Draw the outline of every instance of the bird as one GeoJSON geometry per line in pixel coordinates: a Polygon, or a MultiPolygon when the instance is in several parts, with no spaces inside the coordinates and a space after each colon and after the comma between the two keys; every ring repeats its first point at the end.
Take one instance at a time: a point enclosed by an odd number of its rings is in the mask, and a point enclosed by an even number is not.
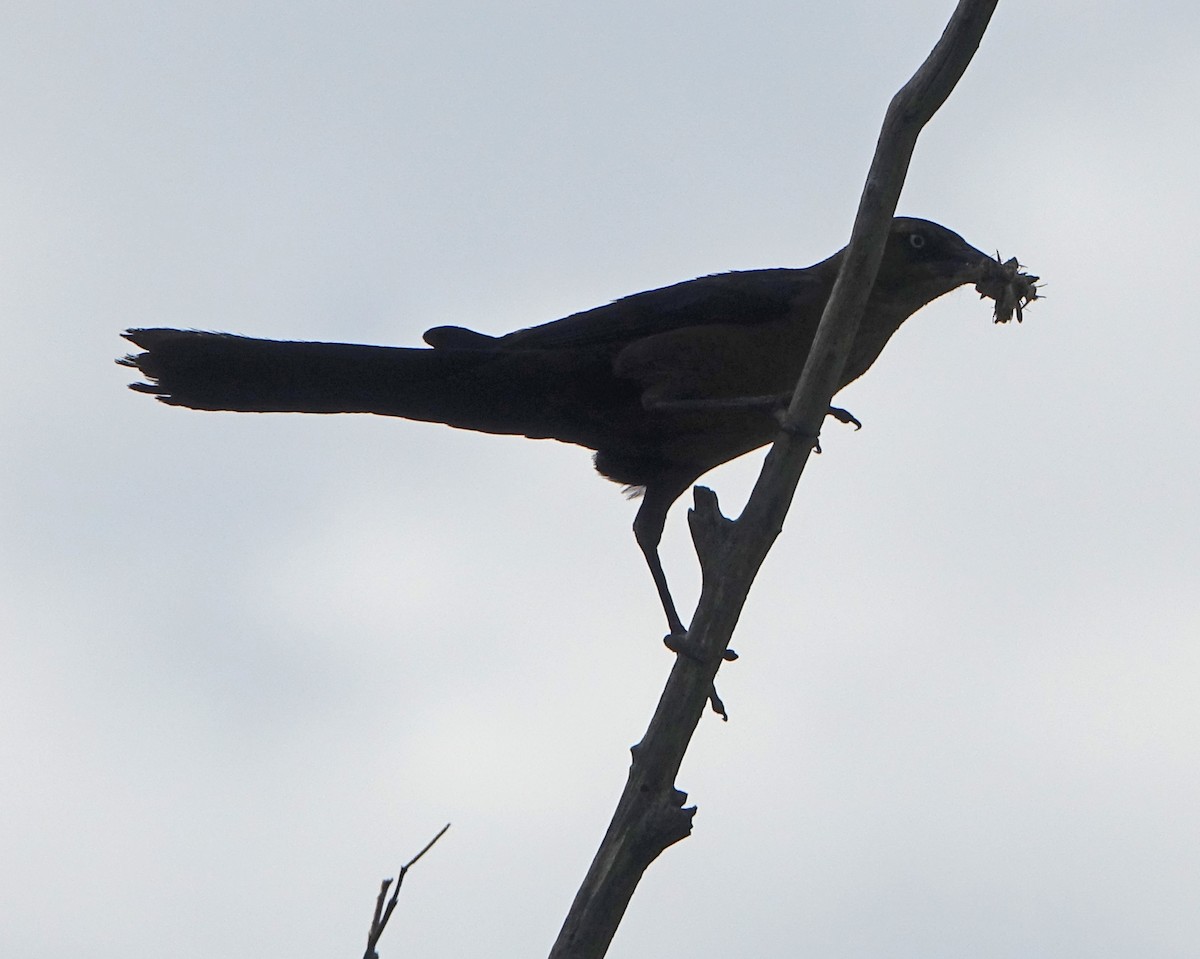
{"type": "MultiPolygon", "coordinates": [[[[687,635],[668,586],[658,551],[670,506],[707,471],[771,442],[780,430],[780,414],[798,380],[847,249],[805,268],[768,268],[714,274],[639,293],[544,324],[497,336],[458,326],[437,326],[423,333],[424,348],[260,339],[221,332],[159,328],[131,328],[122,335],[141,350],[116,360],[146,378],[129,386],[168,405],[194,409],[257,412],[366,413],[440,423],[467,430],[556,440],[593,450],[596,471],[642,499],[632,529],[651,573],[672,636],[687,635]]],[[[896,217],[891,223],[879,269],[837,387],[841,389],[865,373],[903,322],[930,301],[973,281],[981,293],[1003,281],[1001,264],[944,226],[916,217],[896,217]]],[[[831,414],[860,426],[848,412],[831,406],[831,414]]]]}

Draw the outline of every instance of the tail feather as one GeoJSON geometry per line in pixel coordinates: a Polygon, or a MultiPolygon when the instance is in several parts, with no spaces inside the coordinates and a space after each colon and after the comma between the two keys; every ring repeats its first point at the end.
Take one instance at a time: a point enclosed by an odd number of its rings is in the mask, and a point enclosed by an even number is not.
{"type": "Polygon", "coordinates": [[[163,403],[196,409],[259,412],[370,413],[436,422],[478,431],[555,438],[595,448],[603,439],[604,425],[593,416],[580,416],[581,403],[596,411],[596,386],[603,385],[617,405],[637,398],[631,387],[613,379],[609,362],[562,351],[506,351],[487,346],[495,341],[482,336],[470,343],[481,348],[430,349],[369,346],[352,344],[264,340],[222,333],[165,329],[133,329],[123,335],[145,352],[127,355],[117,363],[139,370],[149,382],[131,384],[132,389],[154,395],[163,403]]]}

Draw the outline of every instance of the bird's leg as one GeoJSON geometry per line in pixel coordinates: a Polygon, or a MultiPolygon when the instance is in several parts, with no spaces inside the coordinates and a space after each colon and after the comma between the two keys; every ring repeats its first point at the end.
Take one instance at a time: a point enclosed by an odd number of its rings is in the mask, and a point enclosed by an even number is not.
{"type": "MultiPolygon", "coordinates": [[[[663,487],[648,485],[640,508],[633,525],[636,540],[642,550],[654,581],[669,624],[670,633],[664,638],[664,643],[671,651],[699,662],[701,658],[690,645],[687,632],[678,614],[668,587],[658,551],[668,508],[696,477],[689,475],[682,487],[663,487]]],[[[728,722],[728,714],[714,684],[710,689],[709,701],[713,710],[728,722]]],[[[726,650],[721,657],[727,662],[737,660],[737,654],[731,650],[726,650]]]]}
{"type": "Polygon", "coordinates": [[[674,400],[657,400],[645,404],[646,409],[651,412],[764,412],[774,414],[778,409],[786,408],[791,396],[790,392],[766,395],[722,398],[701,398],[674,400]]]}
{"type": "Polygon", "coordinates": [[[655,585],[668,622],[671,636],[685,636],[687,631],[679,616],[669,589],[658,552],[668,509],[682,491],[673,486],[665,493],[657,485],[648,485],[644,494],[643,500],[633,524],[635,538],[644,555],[655,585]]]}
{"type": "Polygon", "coordinates": [[[671,636],[685,636],[687,631],[683,625],[673,601],[657,549],[658,541],[648,542],[638,535],[638,529],[635,523],[635,535],[644,555],[653,579],[668,622],[671,636]]]}
{"type": "MultiPolygon", "coordinates": [[[[781,418],[791,402],[791,392],[765,395],[725,398],[704,398],[656,401],[646,404],[646,410],[653,412],[766,412],[781,418]]],[[[853,425],[857,429],[861,429],[862,424],[853,414],[842,408],[830,406],[827,413],[842,423],[853,425]]]]}

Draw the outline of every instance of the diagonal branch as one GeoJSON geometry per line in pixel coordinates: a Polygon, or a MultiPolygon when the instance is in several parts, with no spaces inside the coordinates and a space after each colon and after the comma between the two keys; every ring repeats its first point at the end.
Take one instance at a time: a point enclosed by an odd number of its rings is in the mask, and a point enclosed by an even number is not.
{"type": "Polygon", "coordinates": [[[974,55],[998,0],[961,0],[941,38],[915,76],[892,98],[860,202],[848,251],[784,421],[785,428],[769,452],[760,477],[741,517],[733,523],[720,514],[715,494],[698,486],[689,518],[703,573],[702,595],[688,637],[688,654],[678,656],[644,738],[635,746],[628,781],[608,829],[550,954],[551,959],[597,959],[604,956],[644,870],[666,847],[689,835],[695,808],[682,808],[687,796],[673,785],[688,745],[713,690],[713,683],[753,580],[779,531],[838,381],[878,269],[886,237],[920,130],[947,98],[974,55]]]}

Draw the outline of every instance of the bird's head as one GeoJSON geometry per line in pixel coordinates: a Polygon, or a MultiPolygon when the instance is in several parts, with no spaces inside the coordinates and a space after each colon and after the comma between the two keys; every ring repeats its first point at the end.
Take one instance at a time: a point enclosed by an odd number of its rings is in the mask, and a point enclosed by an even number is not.
{"type": "Polygon", "coordinates": [[[1036,285],[1037,277],[1019,273],[1019,264],[1014,260],[1003,263],[972,246],[956,233],[932,221],[908,217],[896,217],[892,224],[872,295],[873,303],[886,303],[908,315],[940,296],[968,283],[974,283],[979,292],[996,300],[996,320],[1005,322],[1015,310],[1020,320],[1022,307],[1037,298],[1036,285]]]}
{"type": "Polygon", "coordinates": [[[875,295],[891,298],[898,295],[919,296],[923,304],[968,282],[977,281],[991,258],[968,243],[956,233],[934,222],[916,218],[898,217],[893,220],[875,284],[875,295]]]}

